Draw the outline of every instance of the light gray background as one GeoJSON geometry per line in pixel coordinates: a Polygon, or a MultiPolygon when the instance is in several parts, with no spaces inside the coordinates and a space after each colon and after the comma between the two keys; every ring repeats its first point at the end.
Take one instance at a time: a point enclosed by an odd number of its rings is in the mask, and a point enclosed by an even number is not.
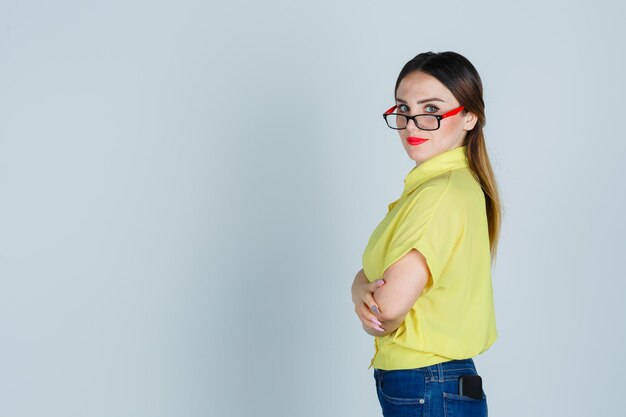
{"type": "Polygon", "coordinates": [[[457,51],[472,61],[483,78],[487,115],[486,138],[505,209],[499,253],[493,275],[499,338],[489,351],[475,358],[493,417],[612,415],[621,403],[624,373],[624,185],[625,7],[621,2],[432,2],[398,1],[292,2],[275,0],[220,2],[179,1],[39,2],[0,2],[0,416],[380,416],[370,364],[374,344],[353,313],[349,289],[370,234],[402,190],[404,176],[413,166],[395,133],[386,128],[380,114],[391,105],[396,76],[406,61],[422,51],[457,51]]]}

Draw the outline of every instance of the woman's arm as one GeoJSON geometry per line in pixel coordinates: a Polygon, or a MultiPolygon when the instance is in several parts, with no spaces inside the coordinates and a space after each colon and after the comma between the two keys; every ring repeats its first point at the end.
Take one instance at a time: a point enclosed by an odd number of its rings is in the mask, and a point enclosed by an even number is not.
{"type": "Polygon", "coordinates": [[[383,323],[375,316],[379,311],[374,299],[373,294],[375,290],[384,284],[384,280],[378,280],[370,284],[362,268],[356,275],[353,281],[351,289],[352,296],[352,300],[355,305],[355,312],[361,321],[366,332],[377,330],[381,332],[385,330],[379,326],[383,323]]]}
{"type": "Polygon", "coordinates": [[[417,249],[413,249],[385,270],[382,282],[369,283],[362,269],[356,275],[352,285],[352,295],[357,315],[362,322],[363,329],[372,336],[383,336],[394,332],[404,320],[405,316],[420,296],[430,276],[430,272],[425,258],[417,249]],[[370,309],[369,306],[376,306],[376,309],[370,309]]]}
{"type": "Polygon", "coordinates": [[[391,321],[383,321],[381,325],[384,330],[382,331],[374,329],[363,324],[362,326],[365,332],[373,336],[378,336],[378,337],[387,335],[396,331],[399,326],[403,322],[404,318],[398,319],[391,321]]]}
{"type": "Polygon", "coordinates": [[[396,330],[421,294],[430,276],[430,272],[425,258],[417,249],[413,249],[385,270],[383,277],[385,284],[375,290],[373,297],[380,310],[378,318],[382,323],[383,332],[373,330],[372,335],[381,336],[388,334],[396,330]]]}

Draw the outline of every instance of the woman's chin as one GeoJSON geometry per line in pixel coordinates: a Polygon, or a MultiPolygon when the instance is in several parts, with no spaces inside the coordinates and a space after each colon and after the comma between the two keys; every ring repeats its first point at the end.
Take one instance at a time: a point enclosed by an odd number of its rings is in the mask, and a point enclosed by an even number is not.
{"type": "Polygon", "coordinates": [[[407,145],[411,147],[407,149],[406,150],[408,157],[418,164],[419,164],[428,159],[422,150],[422,153],[418,148],[420,147],[414,147],[410,145],[407,145]]]}

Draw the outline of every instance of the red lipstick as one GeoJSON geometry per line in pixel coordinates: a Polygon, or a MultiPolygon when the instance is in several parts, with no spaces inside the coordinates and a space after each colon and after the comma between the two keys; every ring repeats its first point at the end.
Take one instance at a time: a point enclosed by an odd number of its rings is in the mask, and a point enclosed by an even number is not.
{"type": "Polygon", "coordinates": [[[411,145],[417,146],[427,141],[429,139],[414,137],[408,137],[407,140],[407,142],[411,145]]]}

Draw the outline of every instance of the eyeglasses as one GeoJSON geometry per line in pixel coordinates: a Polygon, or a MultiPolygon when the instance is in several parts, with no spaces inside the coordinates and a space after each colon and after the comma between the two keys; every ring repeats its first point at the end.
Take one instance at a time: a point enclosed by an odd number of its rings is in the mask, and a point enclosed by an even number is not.
{"type": "Polygon", "coordinates": [[[455,115],[465,108],[461,106],[441,115],[425,114],[420,114],[413,116],[409,116],[397,113],[393,113],[391,112],[397,108],[397,104],[386,111],[383,116],[387,124],[391,129],[400,130],[404,129],[407,127],[409,119],[413,120],[418,129],[431,131],[439,129],[441,120],[450,116],[455,115]]]}

